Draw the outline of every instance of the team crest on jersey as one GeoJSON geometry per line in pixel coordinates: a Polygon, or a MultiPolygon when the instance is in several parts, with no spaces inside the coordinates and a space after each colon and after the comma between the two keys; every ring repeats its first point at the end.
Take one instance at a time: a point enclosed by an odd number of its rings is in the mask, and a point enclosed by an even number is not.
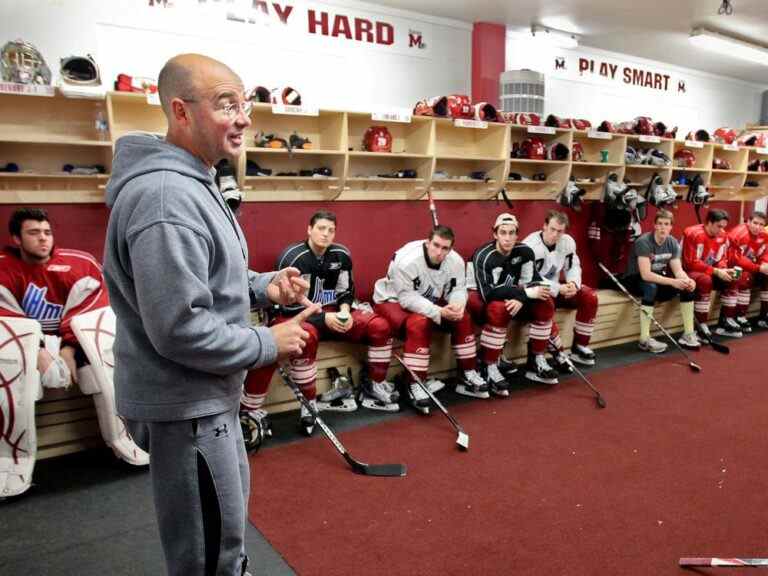
{"type": "Polygon", "coordinates": [[[61,318],[63,310],[63,305],[57,304],[47,301],[45,297],[48,289],[47,287],[38,287],[33,283],[29,284],[22,300],[22,306],[27,317],[40,321],[47,320],[56,320],[61,318]]]}
{"type": "Polygon", "coordinates": [[[514,258],[513,257],[510,261],[510,264],[515,265],[521,262],[522,261],[522,257],[518,256],[514,258]]]}
{"type": "Polygon", "coordinates": [[[319,297],[318,299],[315,299],[315,302],[322,304],[320,305],[325,305],[333,303],[336,301],[336,291],[333,289],[329,289],[327,290],[320,290],[319,297]]]}
{"type": "Polygon", "coordinates": [[[60,264],[51,264],[51,265],[47,267],[47,271],[52,272],[68,272],[72,269],[70,265],[60,264]]]}

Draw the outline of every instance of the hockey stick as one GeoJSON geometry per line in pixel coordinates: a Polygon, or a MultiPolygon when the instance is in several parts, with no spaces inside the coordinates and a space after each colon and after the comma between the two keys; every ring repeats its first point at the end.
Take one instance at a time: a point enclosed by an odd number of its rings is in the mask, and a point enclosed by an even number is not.
{"type": "Polygon", "coordinates": [[[469,435],[463,429],[459,423],[452,417],[444,406],[422,381],[404,361],[399,355],[395,354],[394,356],[406,370],[414,380],[431,399],[435,404],[449,420],[458,433],[456,441],[458,448],[463,451],[467,451],[469,446],[469,435]]]}
{"type": "Polygon", "coordinates": [[[679,566],[684,567],[768,567],[768,558],[725,558],[694,557],[690,558],[679,558],[679,566]]]}
{"type": "Polygon", "coordinates": [[[433,224],[433,228],[437,228],[439,225],[438,217],[436,207],[434,201],[431,187],[428,187],[427,193],[428,197],[429,205],[429,209],[431,213],[432,222],[433,224]]]}
{"type": "MultiPolygon", "coordinates": [[[[602,409],[606,408],[607,403],[600,393],[584,374],[575,364],[567,354],[565,354],[566,360],[569,365],[589,388],[595,393],[596,397],[595,397],[598,407],[602,409]]],[[[550,345],[555,346],[554,340],[550,335],[549,341],[550,345]]]]}
{"type": "Polygon", "coordinates": [[[283,366],[278,366],[279,373],[285,383],[291,390],[296,398],[301,404],[305,408],[311,413],[317,423],[328,438],[350,466],[354,472],[363,475],[391,477],[400,476],[405,476],[407,470],[405,464],[367,464],[356,460],[350,455],[336,436],[320,417],[314,406],[309,402],[283,366]]]}
{"type": "MultiPolygon", "coordinates": [[[[704,336],[699,329],[699,339],[706,344],[712,347],[712,349],[720,353],[725,354],[730,354],[730,348],[722,343],[716,341],[711,337],[704,336]]],[[[696,326],[699,328],[701,327],[701,323],[695,319],[696,326]]]]}
{"type": "Polygon", "coordinates": [[[643,308],[642,304],[633,296],[629,292],[617,278],[614,274],[609,271],[600,261],[598,265],[604,273],[606,273],[610,278],[630,300],[634,303],[637,308],[651,320],[683,355],[688,361],[688,365],[693,371],[698,372],[702,370],[701,366],[693,361],[689,355],[657,320],[643,308]]]}

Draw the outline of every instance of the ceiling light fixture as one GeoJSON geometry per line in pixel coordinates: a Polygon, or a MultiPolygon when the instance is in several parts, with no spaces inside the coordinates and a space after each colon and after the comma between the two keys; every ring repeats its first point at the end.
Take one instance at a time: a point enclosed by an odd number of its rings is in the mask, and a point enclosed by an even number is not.
{"type": "Polygon", "coordinates": [[[708,50],[716,52],[721,55],[734,57],[749,61],[766,66],[768,66],[768,49],[759,45],[747,42],[701,28],[695,28],[689,37],[690,42],[699,47],[708,50]]]}
{"type": "Polygon", "coordinates": [[[578,45],[578,39],[576,35],[548,28],[538,25],[531,25],[531,34],[535,40],[545,42],[548,44],[562,48],[576,48],[578,45]]]}

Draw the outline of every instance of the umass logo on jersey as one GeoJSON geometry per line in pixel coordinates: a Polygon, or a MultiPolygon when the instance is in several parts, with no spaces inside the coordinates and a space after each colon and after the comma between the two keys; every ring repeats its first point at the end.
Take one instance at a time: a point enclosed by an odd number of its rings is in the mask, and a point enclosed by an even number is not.
{"type": "Polygon", "coordinates": [[[22,306],[27,317],[33,319],[37,320],[41,323],[43,331],[47,332],[58,329],[62,315],[63,309],[63,305],[52,303],[46,300],[47,287],[41,288],[30,282],[22,300],[22,306]]]}

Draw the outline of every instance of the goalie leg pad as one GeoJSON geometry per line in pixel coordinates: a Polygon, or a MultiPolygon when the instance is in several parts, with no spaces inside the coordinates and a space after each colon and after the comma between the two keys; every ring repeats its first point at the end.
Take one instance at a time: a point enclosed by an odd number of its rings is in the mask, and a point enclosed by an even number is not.
{"type": "Polygon", "coordinates": [[[35,402],[41,396],[40,378],[37,369],[37,355],[42,334],[39,324],[33,320],[21,318],[2,318],[0,322],[0,394],[0,499],[21,494],[30,489],[37,452],[37,445],[35,421],[35,402]]]}
{"type": "Polygon", "coordinates": [[[138,447],[133,441],[127,431],[123,419],[117,415],[115,410],[114,391],[110,386],[103,386],[98,382],[95,369],[89,365],[78,369],[78,380],[81,387],[81,391],[97,389],[103,390],[97,393],[91,393],[96,411],[101,435],[105,442],[113,451],[117,457],[133,465],[141,466],[149,464],[149,455],[138,447]]]}
{"type": "Polygon", "coordinates": [[[113,380],[114,358],[112,349],[116,325],[114,312],[109,307],[105,307],[72,317],[72,330],[91,364],[78,370],[79,385],[82,392],[93,396],[100,429],[103,439],[113,450],[117,457],[133,465],[145,465],[149,463],[149,455],[138,447],[131,438],[122,419],[117,415],[115,405],[115,394],[113,380]]]}

